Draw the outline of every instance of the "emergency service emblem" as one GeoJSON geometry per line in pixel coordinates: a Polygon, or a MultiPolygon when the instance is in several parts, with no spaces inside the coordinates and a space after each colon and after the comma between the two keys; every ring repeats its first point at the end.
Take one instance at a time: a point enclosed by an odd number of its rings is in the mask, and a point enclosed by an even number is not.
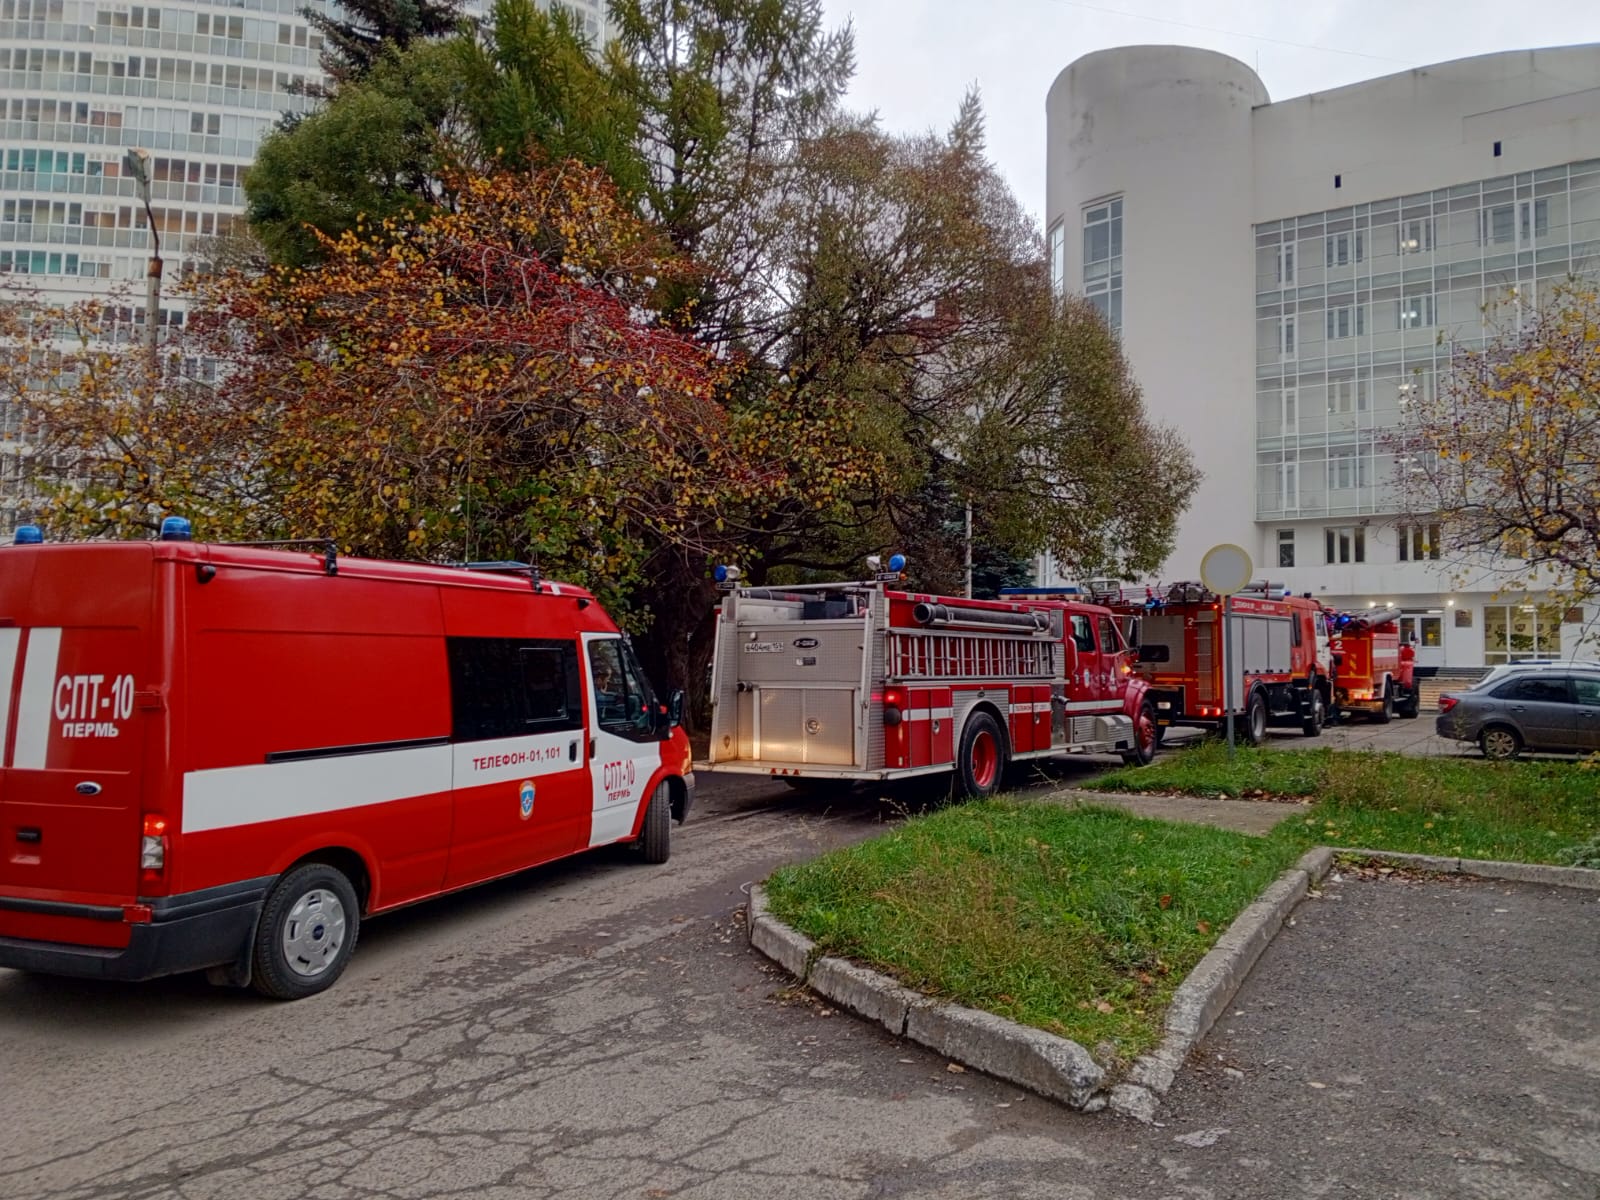
{"type": "Polygon", "coordinates": [[[520,815],[523,820],[529,819],[533,811],[536,792],[534,783],[530,780],[524,780],[520,785],[520,815]]]}

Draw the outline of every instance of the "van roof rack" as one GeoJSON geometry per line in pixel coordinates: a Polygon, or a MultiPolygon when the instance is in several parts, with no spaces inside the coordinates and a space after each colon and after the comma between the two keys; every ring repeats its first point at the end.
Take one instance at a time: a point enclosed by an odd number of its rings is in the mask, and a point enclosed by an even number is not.
{"type": "Polygon", "coordinates": [[[316,547],[322,549],[324,557],[324,570],[327,575],[332,576],[338,574],[338,556],[337,543],[332,536],[313,538],[251,540],[253,541],[231,541],[216,544],[234,546],[272,548],[287,548],[299,546],[316,547]]]}
{"type": "Polygon", "coordinates": [[[460,569],[490,573],[528,575],[535,593],[543,593],[542,578],[539,565],[506,560],[491,560],[487,561],[473,561],[450,564],[460,569]]]}

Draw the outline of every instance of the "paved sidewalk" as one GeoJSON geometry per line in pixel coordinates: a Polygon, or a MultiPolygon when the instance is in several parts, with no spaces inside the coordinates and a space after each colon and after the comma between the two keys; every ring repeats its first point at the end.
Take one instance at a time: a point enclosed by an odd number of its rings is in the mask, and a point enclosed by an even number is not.
{"type": "Polygon", "coordinates": [[[1064,789],[1028,798],[1078,805],[1097,805],[1118,808],[1139,816],[1171,821],[1203,824],[1255,835],[1264,835],[1284,820],[1302,814],[1309,804],[1146,794],[1130,794],[1071,789],[1064,789]]]}

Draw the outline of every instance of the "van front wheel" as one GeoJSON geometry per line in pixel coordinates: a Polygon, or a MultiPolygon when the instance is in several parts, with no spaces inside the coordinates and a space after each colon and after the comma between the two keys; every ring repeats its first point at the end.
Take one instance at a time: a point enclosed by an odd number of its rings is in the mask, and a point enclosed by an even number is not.
{"type": "Polygon", "coordinates": [[[257,991],[276,1000],[302,999],[328,989],[340,976],[348,964],[359,935],[360,913],[357,895],[346,875],[325,863],[308,863],[290,871],[277,882],[264,904],[254,944],[252,982],[257,991]]]}
{"type": "Polygon", "coordinates": [[[641,832],[636,844],[644,862],[652,864],[661,864],[667,862],[670,856],[671,822],[671,798],[669,785],[663,780],[654,792],[647,808],[641,832]]]}

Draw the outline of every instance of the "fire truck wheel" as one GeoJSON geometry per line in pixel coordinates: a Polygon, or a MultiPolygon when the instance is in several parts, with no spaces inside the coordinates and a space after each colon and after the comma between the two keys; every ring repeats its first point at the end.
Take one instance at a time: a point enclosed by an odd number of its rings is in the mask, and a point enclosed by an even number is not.
{"type": "Polygon", "coordinates": [[[344,873],[324,863],[307,863],[285,874],[269,894],[262,911],[254,944],[252,982],[256,990],[272,999],[293,1000],[310,996],[329,988],[343,972],[355,948],[360,928],[360,907],[354,888],[344,873]]]}
{"type": "Polygon", "coordinates": [[[1385,684],[1381,708],[1372,718],[1379,724],[1387,724],[1392,721],[1395,711],[1395,707],[1392,684],[1385,684]]]}
{"type": "Polygon", "coordinates": [[[1006,745],[999,725],[989,713],[977,712],[970,717],[963,729],[957,767],[958,788],[963,799],[983,798],[994,794],[999,788],[1007,763],[1006,745]]]}
{"type": "Polygon", "coordinates": [[[1155,713],[1151,704],[1147,701],[1142,704],[1134,723],[1134,749],[1122,752],[1122,760],[1129,765],[1148,765],[1154,759],[1159,741],[1160,728],[1156,723],[1155,713]]]}
{"type": "Polygon", "coordinates": [[[1247,704],[1243,732],[1245,740],[1252,746],[1260,746],[1266,741],[1268,716],[1266,703],[1263,695],[1259,690],[1252,693],[1247,704]]]}
{"type": "Polygon", "coordinates": [[[1416,688],[1408,689],[1404,698],[1396,704],[1396,714],[1403,719],[1415,719],[1419,716],[1420,708],[1419,698],[1416,688]]]}
{"type": "Polygon", "coordinates": [[[667,783],[662,782],[652,796],[646,812],[641,833],[636,844],[644,861],[651,864],[667,863],[670,856],[671,798],[667,783]]]}
{"type": "Polygon", "coordinates": [[[1311,712],[1302,720],[1302,733],[1308,737],[1316,737],[1320,735],[1327,720],[1326,704],[1321,689],[1313,687],[1311,691],[1311,712]]]}

